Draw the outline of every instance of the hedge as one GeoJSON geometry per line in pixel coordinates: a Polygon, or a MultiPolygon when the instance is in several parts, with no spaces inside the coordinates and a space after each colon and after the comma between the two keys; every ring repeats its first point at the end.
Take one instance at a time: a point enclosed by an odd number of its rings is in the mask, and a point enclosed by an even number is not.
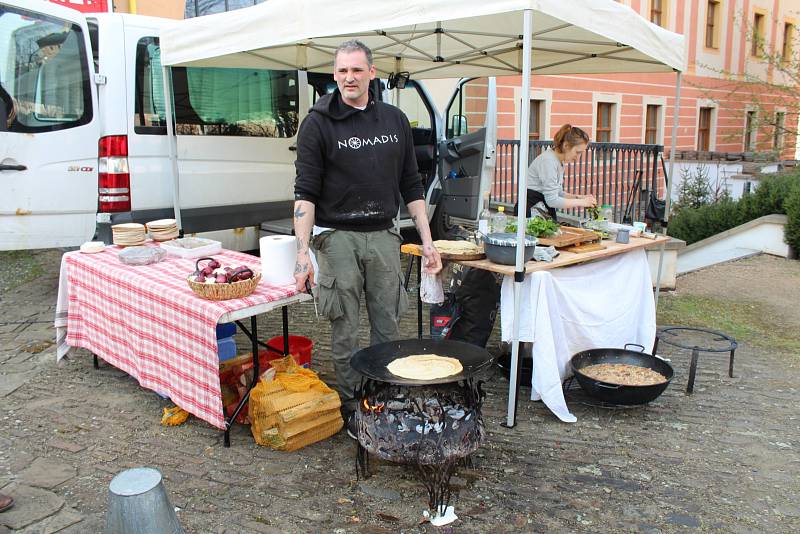
{"type": "Polygon", "coordinates": [[[793,188],[791,192],[787,197],[784,202],[785,211],[788,218],[787,224],[785,228],[785,241],[793,248],[796,253],[800,254],[800,186],[793,188]]]}
{"type": "Polygon", "coordinates": [[[800,252],[800,170],[791,172],[773,175],[763,178],[754,192],[745,195],[738,201],[726,199],[696,208],[685,207],[676,212],[670,219],[668,229],[669,235],[684,240],[688,245],[763,216],[771,214],[785,214],[789,217],[785,232],[786,242],[800,252]]]}

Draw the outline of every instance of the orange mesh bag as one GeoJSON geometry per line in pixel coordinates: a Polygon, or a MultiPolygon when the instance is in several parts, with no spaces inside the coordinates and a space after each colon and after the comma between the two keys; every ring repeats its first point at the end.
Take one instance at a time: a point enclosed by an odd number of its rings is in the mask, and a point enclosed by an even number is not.
{"type": "Polygon", "coordinates": [[[258,444],[285,451],[293,451],[315,442],[328,438],[338,432],[344,426],[340,411],[341,403],[338,394],[321,381],[316,373],[297,365],[290,356],[270,363],[276,370],[275,380],[268,382],[260,380],[251,392],[249,407],[252,434],[258,444]]]}

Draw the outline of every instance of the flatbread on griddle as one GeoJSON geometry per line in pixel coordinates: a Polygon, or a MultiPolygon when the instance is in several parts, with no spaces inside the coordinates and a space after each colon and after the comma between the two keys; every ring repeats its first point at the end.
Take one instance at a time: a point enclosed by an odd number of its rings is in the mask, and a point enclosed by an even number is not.
{"type": "Polygon", "coordinates": [[[440,356],[433,354],[422,354],[418,355],[412,355],[394,360],[387,365],[387,368],[393,375],[408,379],[423,380],[431,380],[448,377],[460,373],[463,369],[461,362],[454,358],[440,356]]]}

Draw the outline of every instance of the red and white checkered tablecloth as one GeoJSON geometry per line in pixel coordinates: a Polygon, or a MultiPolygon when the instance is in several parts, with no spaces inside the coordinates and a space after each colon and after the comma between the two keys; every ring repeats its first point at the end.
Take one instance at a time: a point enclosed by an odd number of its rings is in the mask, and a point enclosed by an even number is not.
{"type": "MultiPolygon", "coordinates": [[[[208,301],[194,294],[185,280],[195,269],[195,260],[170,257],[158,263],[145,266],[127,266],[118,260],[119,247],[107,247],[103,252],[94,254],[75,252],[65,253],[61,270],[66,269],[68,308],[66,320],[66,345],[84,348],[137,379],[141,386],[169,396],[177,405],[218,428],[225,428],[219,377],[219,366],[215,328],[221,316],[226,313],[290,297],[297,293],[293,285],[271,286],[262,281],[251,295],[245,298],[222,301],[208,301]]],[[[243,265],[260,271],[260,258],[238,252],[224,251],[213,256],[224,265],[235,267],[243,265]]]]}

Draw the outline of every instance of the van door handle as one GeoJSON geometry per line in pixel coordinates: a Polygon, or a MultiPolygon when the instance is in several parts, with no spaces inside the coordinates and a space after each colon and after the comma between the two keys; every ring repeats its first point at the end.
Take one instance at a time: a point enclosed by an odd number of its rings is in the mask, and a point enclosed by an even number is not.
{"type": "Polygon", "coordinates": [[[295,144],[291,145],[287,148],[291,151],[297,151],[297,145],[295,144]]]}
{"type": "Polygon", "coordinates": [[[23,171],[28,169],[25,165],[16,165],[0,164],[0,171],[12,170],[13,171],[23,171]]]}

